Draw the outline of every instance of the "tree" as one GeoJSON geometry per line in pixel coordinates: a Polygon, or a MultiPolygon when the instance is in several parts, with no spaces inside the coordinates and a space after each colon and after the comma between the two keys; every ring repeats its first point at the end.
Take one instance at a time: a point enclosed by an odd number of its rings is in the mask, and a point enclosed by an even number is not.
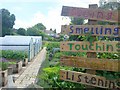
{"type": "Polygon", "coordinates": [[[56,29],[55,28],[53,32],[56,33],[56,29]]]}
{"type": "Polygon", "coordinates": [[[52,28],[50,28],[50,31],[52,31],[52,28]]]}
{"type": "Polygon", "coordinates": [[[45,37],[45,33],[44,32],[37,29],[33,27],[29,28],[27,30],[27,35],[30,36],[42,36],[43,39],[45,37]]]}
{"type": "Polygon", "coordinates": [[[17,34],[22,35],[26,35],[26,30],[24,28],[20,28],[17,30],[17,34]]]}
{"type": "Polygon", "coordinates": [[[13,26],[15,23],[14,24],[15,19],[15,15],[14,14],[10,14],[10,12],[9,11],[5,9],[1,9],[0,12],[0,13],[2,16],[2,35],[1,36],[9,35],[12,34],[12,30],[13,26]]]}
{"type": "Polygon", "coordinates": [[[44,30],[47,28],[41,23],[39,23],[33,26],[34,27],[27,28],[27,35],[30,36],[42,36],[43,39],[45,36],[44,30]]]}
{"type": "Polygon", "coordinates": [[[36,29],[37,28],[31,28],[33,27],[27,29],[27,35],[30,36],[39,36],[41,31],[36,29]]]}
{"type": "Polygon", "coordinates": [[[102,6],[106,3],[106,0],[99,0],[99,5],[102,6]]]}
{"type": "Polygon", "coordinates": [[[71,18],[71,24],[77,25],[81,25],[84,24],[84,19],[80,18],[71,18]]]}
{"type": "Polygon", "coordinates": [[[33,26],[33,27],[38,29],[39,30],[45,30],[47,28],[41,23],[39,23],[33,26]]]}
{"type": "MultiPolygon", "coordinates": [[[[120,2],[112,2],[108,1],[110,2],[105,3],[101,6],[99,7],[100,9],[113,10],[120,10],[120,2]]],[[[103,21],[99,21],[98,24],[103,25],[107,25],[105,24],[109,25],[107,24],[111,25],[115,25],[116,23],[116,25],[120,24],[120,23],[115,22],[117,23],[114,22],[109,22],[103,21]]]]}

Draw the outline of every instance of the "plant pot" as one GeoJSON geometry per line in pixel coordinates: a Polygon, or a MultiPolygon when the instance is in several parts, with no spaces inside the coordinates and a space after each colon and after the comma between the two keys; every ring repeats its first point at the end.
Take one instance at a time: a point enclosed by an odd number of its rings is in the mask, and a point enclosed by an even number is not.
{"type": "Polygon", "coordinates": [[[28,62],[28,58],[25,58],[23,61],[22,67],[23,66],[27,66],[28,62]]]}
{"type": "Polygon", "coordinates": [[[5,86],[7,84],[8,80],[8,70],[3,70],[5,71],[1,71],[0,75],[0,79],[2,76],[2,84],[0,85],[5,86]]]}

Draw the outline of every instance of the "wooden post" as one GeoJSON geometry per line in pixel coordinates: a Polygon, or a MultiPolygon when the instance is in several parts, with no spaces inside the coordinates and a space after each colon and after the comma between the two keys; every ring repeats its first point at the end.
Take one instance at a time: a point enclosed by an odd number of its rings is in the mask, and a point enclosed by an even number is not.
{"type": "MultiPolygon", "coordinates": [[[[90,58],[97,58],[97,56],[96,52],[87,52],[87,57],[90,58]]],[[[91,25],[96,25],[97,24],[97,20],[92,20],[88,19],[88,24],[91,25]]],[[[96,74],[96,70],[94,70],[90,69],[91,70],[87,69],[89,70],[86,70],[86,73],[92,74],[96,74]]],[[[97,10],[98,6],[97,4],[92,4],[88,6],[90,7],[88,8],[94,8],[95,9],[96,8],[97,10]]],[[[93,88],[95,87],[89,86],[87,86],[88,90],[89,88],[93,88]]],[[[93,36],[95,42],[96,37],[97,36],[93,36]]]]}

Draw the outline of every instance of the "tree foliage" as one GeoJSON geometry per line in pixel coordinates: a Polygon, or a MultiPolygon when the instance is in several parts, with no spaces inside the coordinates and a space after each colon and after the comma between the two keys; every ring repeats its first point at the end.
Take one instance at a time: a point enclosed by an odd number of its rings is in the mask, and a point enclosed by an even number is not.
{"type": "Polygon", "coordinates": [[[71,18],[71,24],[77,25],[81,25],[84,24],[84,19],[82,18],[71,18]]]}
{"type": "MultiPolygon", "coordinates": [[[[105,3],[99,7],[100,9],[113,10],[120,10],[120,3],[118,2],[108,2],[110,3],[105,3]]],[[[113,22],[109,22],[103,21],[99,21],[98,24],[103,25],[109,25],[107,24],[112,25],[113,25],[117,24],[115,25],[119,24],[120,24],[120,23],[115,22],[117,23],[113,22]]]]}
{"type": "Polygon", "coordinates": [[[103,9],[116,10],[120,10],[120,3],[118,2],[111,2],[107,3],[103,4],[105,5],[103,5],[99,7],[103,9]]]}
{"type": "Polygon", "coordinates": [[[0,11],[2,12],[0,13],[2,17],[2,36],[8,35],[12,34],[12,30],[13,26],[15,23],[14,24],[15,19],[15,15],[14,14],[10,14],[10,12],[6,9],[1,9],[0,11]]]}
{"type": "Polygon", "coordinates": [[[30,36],[42,36],[44,38],[45,37],[45,33],[43,32],[44,28],[45,30],[46,28],[43,24],[39,23],[34,26],[27,29],[27,35],[30,36]]]}
{"type": "Polygon", "coordinates": [[[24,28],[20,28],[17,30],[17,34],[22,35],[26,35],[26,30],[24,28]]]}
{"type": "Polygon", "coordinates": [[[41,23],[39,23],[34,26],[33,27],[40,30],[45,30],[47,28],[41,23]]]}

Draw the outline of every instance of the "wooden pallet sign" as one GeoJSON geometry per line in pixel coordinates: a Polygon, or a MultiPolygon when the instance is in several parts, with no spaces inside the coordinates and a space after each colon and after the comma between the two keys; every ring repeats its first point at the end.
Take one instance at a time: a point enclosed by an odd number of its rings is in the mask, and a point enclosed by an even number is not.
{"type": "Polygon", "coordinates": [[[60,70],[60,79],[62,80],[78,83],[87,85],[103,88],[108,88],[112,89],[117,87],[115,79],[114,81],[110,80],[108,80],[104,77],[102,77],[98,76],[85,73],[72,71],[60,70]]]}
{"type": "Polygon", "coordinates": [[[61,51],[65,51],[80,52],[107,52],[114,53],[118,52],[118,51],[120,48],[119,42],[115,41],[110,42],[112,41],[100,41],[91,43],[86,41],[87,42],[78,42],[72,41],[68,41],[66,42],[61,42],[60,45],[60,49],[61,51]]]}
{"type": "Polygon", "coordinates": [[[62,9],[61,17],[62,16],[70,16],[83,18],[87,19],[96,20],[106,21],[113,22],[120,22],[120,18],[119,20],[120,15],[118,13],[120,12],[116,10],[116,11],[107,10],[99,9],[82,8],[74,7],[63,6],[62,9]]]}
{"type": "Polygon", "coordinates": [[[112,71],[119,72],[120,70],[120,60],[106,59],[91,58],[78,57],[66,56],[62,56],[60,60],[60,65],[64,66],[68,66],[80,68],[90,69],[95,70],[99,70],[112,71]]]}
{"type": "Polygon", "coordinates": [[[120,35],[120,27],[115,25],[62,25],[61,28],[61,32],[62,34],[73,35],[83,35],[87,34],[85,35],[90,34],[94,36],[108,36],[119,37],[120,35]]]}

